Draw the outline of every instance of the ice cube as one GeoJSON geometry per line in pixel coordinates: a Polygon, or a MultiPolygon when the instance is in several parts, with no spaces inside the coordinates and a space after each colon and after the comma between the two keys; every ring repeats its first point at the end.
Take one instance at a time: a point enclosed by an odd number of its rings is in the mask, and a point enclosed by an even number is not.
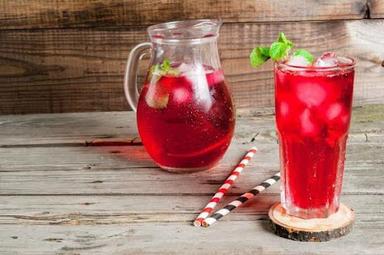
{"type": "Polygon", "coordinates": [[[278,112],[276,113],[280,116],[278,117],[284,118],[288,118],[289,116],[290,108],[289,110],[289,105],[287,101],[281,101],[277,103],[276,107],[278,112]]]}
{"type": "Polygon", "coordinates": [[[345,57],[337,57],[338,64],[341,66],[347,66],[353,64],[353,60],[349,58],[345,57]]]}
{"type": "Polygon", "coordinates": [[[326,90],[320,84],[314,83],[300,83],[296,84],[296,94],[299,100],[308,106],[319,106],[326,98],[326,90]]]}
{"type": "Polygon", "coordinates": [[[204,67],[201,65],[196,65],[187,73],[185,73],[186,79],[191,83],[193,92],[194,100],[201,106],[202,106],[205,111],[209,110],[212,104],[212,98],[210,93],[207,79],[204,67]]]}
{"type": "Polygon", "coordinates": [[[337,60],[337,59],[330,58],[326,59],[322,59],[320,58],[318,59],[317,59],[314,66],[317,67],[336,67],[338,63],[337,60]]]}
{"type": "Polygon", "coordinates": [[[219,83],[224,81],[224,75],[222,70],[217,70],[215,71],[211,71],[206,73],[206,77],[208,84],[209,87],[215,86],[215,85],[219,84],[219,83]]]}
{"type": "Polygon", "coordinates": [[[152,108],[158,109],[162,109],[167,107],[169,99],[169,95],[167,91],[162,87],[157,85],[158,84],[150,84],[146,95],[145,96],[145,100],[148,106],[152,108]]]}
{"type": "Polygon", "coordinates": [[[180,73],[185,73],[189,72],[192,68],[192,66],[190,64],[182,63],[177,67],[179,68],[177,68],[180,73]]]}
{"type": "Polygon", "coordinates": [[[348,124],[350,116],[348,113],[349,112],[343,111],[343,113],[340,117],[341,123],[345,125],[348,124]]]}
{"type": "Polygon", "coordinates": [[[205,73],[211,73],[215,71],[215,70],[212,66],[206,65],[204,64],[203,66],[205,71],[207,72],[205,73]]]}
{"type": "Polygon", "coordinates": [[[305,67],[310,65],[311,64],[307,59],[302,56],[291,56],[287,62],[288,65],[294,66],[305,67]]]}
{"type": "Polygon", "coordinates": [[[315,122],[315,117],[311,115],[311,113],[309,109],[305,109],[301,115],[299,117],[300,126],[301,130],[301,133],[306,136],[315,136],[319,134],[320,133],[320,129],[319,124],[315,122]]]}
{"type": "Polygon", "coordinates": [[[326,119],[329,121],[333,120],[339,116],[343,111],[343,106],[339,103],[332,103],[328,108],[326,112],[326,119]]]}
{"type": "Polygon", "coordinates": [[[172,99],[178,104],[189,103],[192,99],[192,91],[189,91],[185,88],[181,87],[173,90],[173,95],[172,99]]]}
{"type": "Polygon", "coordinates": [[[277,126],[279,130],[283,130],[288,133],[296,134],[300,128],[300,122],[298,116],[302,115],[303,109],[303,105],[294,97],[289,94],[285,93],[285,94],[281,93],[277,95],[276,106],[276,112],[277,126]]]}
{"type": "Polygon", "coordinates": [[[314,66],[319,67],[334,67],[338,65],[338,60],[335,53],[331,52],[325,52],[327,53],[323,53],[320,57],[316,59],[314,66]]]}
{"type": "Polygon", "coordinates": [[[348,123],[350,114],[349,113],[345,106],[342,105],[342,103],[332,103],[327,109],[325,113],[325,122],[326,120],[328,126],[332,129],[342,130],[346,130],[347,128],[348,123]]]}
{"type": "Polygon", "coordinates": [[[322,58],[335,58],[336,57],[336,53],[334,52],[325,52],[319,57],[322,58]]]}

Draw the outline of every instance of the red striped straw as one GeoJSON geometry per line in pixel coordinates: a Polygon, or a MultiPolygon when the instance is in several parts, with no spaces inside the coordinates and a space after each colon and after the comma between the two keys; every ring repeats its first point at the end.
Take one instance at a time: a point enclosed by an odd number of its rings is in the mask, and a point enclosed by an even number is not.
{"type": "Polygon", "coordinates": [[[255,187],[251,190],[243,194],[239,197],[216,212],[209,217],[208,217],[202,222],[202,226],[204,227],[208,227],[228,214],[254,197],[280,180],[280,171],[273,176],[268,179],[265,180],[257,186],[255,187]]]}
{"type": "Polygon", "coordinates": [[[226,179],[224,183],[218,190],[195,220],[194,223],[195,226],[202,226],[204,220],[206,219],[216,206],[221,200],[225,193],[231,188],[232,184],[233,184],[254,155],[256,153],[257,149],[256,147],[252,147],[245,155],[240,162],[232,171],[228,178],[226,179]]]}

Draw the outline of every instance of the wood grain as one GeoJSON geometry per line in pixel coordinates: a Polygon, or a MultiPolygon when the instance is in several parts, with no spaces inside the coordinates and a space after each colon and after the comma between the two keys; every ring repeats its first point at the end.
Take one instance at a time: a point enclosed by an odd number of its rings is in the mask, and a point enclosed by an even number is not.
{"type": "Polygon", "coordinates": [[[280,202],[278,202],[271,207],[268,214],[271,221],[272,228],[275,234],[282,237],[297,241],[312,242],[324,242],[339,238],[350,233],[355,220],[355,215],[354,211],[342,203],[341,202],[338,209],[335,213],[330,215],[325,218],[309,219],[304,219],[292,216],[287,213],[280,202]]]}
{"type": "MultiPolygon", "coordinates": [[[[122,84],[126,57],[133,46],[146,40],[145,32],[141,30],[50,29],[34,31],[0,31],[0,113],[35,113],[125,110],[129,109],[123,95],[122,84]]],[[[342,54],[350,54],[357,57],[359,61],[355,92],[355,104],[384,103],[384,90],[380,89],[384,78],[384,68],[382,64],[384,57],[384,35],[382,31],[384,21],[380,20],[354,21],[281,23],[251,24],[247,23],[225,24],[222,29],[219,47],[223,66],[226,77],[232,89],[238,108],[273,106],[273,85],[271,65],[267,65],[259,69],[252,69],[249,65],[248,55],[253,46],[261,44],[268,44],[274,40],[279,31],[286,31],[287,35],[300,47],[306,48],[317,54],[327,50],[334,50],[342,54]]]]}
{"type": "Polygon", "coordinates": [[[381,157],[384,149],[384,105],[355,107],[351,134],[348,146],[346,170],[341,201],[355,209],[357,222],[351,234],[336,241],[323,244],[313,244],[294,242],[276,237],[269,228],[266,214],[270,206],[280,198],[278,184],[226,217],[218,224],[207,229],[196,228],[191,225],[194,218],[228,174],[229,166],[236,163],[247,148],[252,137],[259,150],[224,201],[229,201],[278,169],[277,144],[274,135],[274,117],[269,112],[241,111],[237,124],[236,137],[221,166],[213,171],[180,175],[167,173],[154,168],[141,146],[119,146],[85,147],[68,141],[107,137],[120,137],[136,135],[134,112],[102,113],[78,113],[0,116],[0,142],[8,147],[0,147],[0,254],[196,254],[290,254],[381,254],[384,241],[382,233],[384,228],[383,161],[381,157]],[[127,148],[127,156],[123,158],[118,148],[127,148]]]}
{"type": "MultiPolygon", "coordinates": [[[[107,114],[95,112],[89,112],[85,113],[46,114],[16,115],[4,115],[0,117],[0,148],[58,147],[73,146],[81,147],[85,146],[87,141],[99,140],[102,139],[108,141],[118,139],[122,141],[131,139],[135,142],[139,142],[135,113],[131,112],[110,112],[107,114]]],[[[352,117],[352,123],[349,134],[349,142],[358,143],[364,143],[368,141],[373,144],[377,144],[384,143],[384,105],[366,105],[361,107],[354,107],[352,117]]],[[[253,108],[251,109],[241,109],[237,111],[237,117],[241,124],[236,126],[235,138],[246,146],[253,138],[262,143],[276,141],[275,131],[271,127],[274,123],[273,117],[274,108],[264,108],[260,111],[253,108]]]]}
{"type": "Polygon", "coordinates": [[[369,10],[370,18],[384,18],[384,1],[380,0],[368,0],[368,4],[369,10]]]}
{"type": "Polygon", "coordinates": [[[44,255],[56,253],[57,254],[159,254],[223,254],[227,255],[238,254],[250,255],[254,254],[267,255],[283,254],[288,255],[309,254],[313,255],[364,254],[382,254],[382,248],[384,244],[382,235],[383,221],[373,221],[369,220],[356,223],[355,228],[350,235],[335,242],[327,243],[302,243],[280,238],[269,231],[267,220],[236,221],[224,221],[212,228],[204,229],[195,228],[186,223],[176,222],[171,222],[159,224],[144,223],[111,225],[8,225],[1,225],[2,229],[0,236],[2,243],[0,247],[0,252],[5,253],[35,254],[44,255]]]}
{"type": "MultiPolygon", "coordinates": [[[[234,144],[230,150],[228,155],[214,171],[205,173],[186,175],[172,175],[157,168],[147,155],[142,147],[113,149],[101,148],[97,150],[74,148],[53,148],[1,149],[1,159],[4,165],[1,166],[0,195],[13,195],[17,194],[32,195],[60,194],[71,195],[81,194],[96,195],[109,194],[113,195],[126,194],[157,194],[161,189],[161,193],[170,194],[188,195],[195,194],[210,194],[216,190],[218,185],[228,176],[230,168],[237,162],[241,154],[235,151],[245,151],[248,146],[241,146],[234,144]],[[183,189],[176,185],[173,183],[183,183],[183,189]],[[33,149],[33,154],[28,153],[33,149]],[[24,155],[22,160],[19,155],[24,155]],[[70,182],[71,188],[67,189],[70,182]],[[117,155],[114,151],[118,151],[117,155]]],[[[382,168],[383,160],[375,158],[375,154],[384,153],[382,145],[372,145],[350,144],[348,152],[349,157],[346,163],[346,170],[344,190],[347,194],[360,193],[373,194],[377,193],[384,194],[382,168]]],[[[231,191],[237,194],[241,194],[253,187],[255,183],[259,183],[279,170],[277,144],[269,145],[260,145],[259,160],[254,160],[241,179],[231,191]]],[[[270,192],[278,192],[278,187],[270,189],[270,192]]]]}
{"type": "Polygon", "coordinates": [[[105,1],[95,0],[78,1],[74,0],[54,1],[28,0],[18,0],[14,1],[7,1],[0,5],[0,12],[2,16],[0,20],[0,28],[5,29],[65,28],[90,27],[114,27],[119,26],[136,27],[174,20],[179,20],[203,18],[219,18],[226,22],[249,22],[319,20],[361,19],[366,15],[367,7],[365,0],[345,0],[335,1],[325,0],[319,1],[315,0],[303,1],[258,0],[245,0],[241,1],[231,0],[220,1],[190,0],[170,0],[166,1],[158,0],[153,1],[149,0],[109,0],[105,1]]]}
{"type": "MultiPolygon", "coordinates": [[[[231,192],[238,194],[243,193],[265,178],[275,173],[279,168],[276,137],[275,138],[273,115],[255,116],[250,115],[238,118],[235,139],[226,155],[217,168],[213,171],[183,175],[174,175],[159,170],[148,156],[142,146],[98,146],[86,147],[84,141],[96,137],[112,137],[124,139],[137,136],[134,113],[97,113],[15,116],[1,116],[0,121],[2,130],[0,152],[0,195],[45,195],[108,194],[113,195],[158,194],[159,190],[164,194],[192,195],[211,194],[229,173],[229,169],[239,161],[243,151],[249,149],[252,137],[259,150],[231,192]],[[180,191],[173,183],[184,183],[184,189],[180,191]],[[14,133],[11,139],[7,139],[13,129],[14,133]],[[117,128],[125,122],[128,123],[122,128],[117,128]],[[71,188],[67,189],[70,182],[71,188]],[[44,182],[44,188],[40,187],[44,182]]],[[[376,107],[355,108],[348,150],[344,190],[345,194],[384,194],[382,168],[383,160],[376,154],[384,152],[384,122],[383,107],[376,107]]],[[[268,189],[268,192],[278,192],[278,186],[268,189]]]]}
{"type": "MultiPolygon", "coordinates": [[[[61,200],[56,195],[36,196],[1,196],[0,217],[0,225],[11,224],[40,225],[111,225],[141,223],[161,223],[174,222],[182,224],[191,224],[195,217],[211,197],[207,195],[181,196],[163,194],[155,195],[104,195],[60,196],[61,200]]],[[[219,222],[250,221],[266,220],[266,215],[272,204],[280,200],[278,193],[264,193],[248,202],[240,208],[224,218],[219,222]]],[[[360,222],[375,221],[384,221],[384,209],[380,206],[383,201],[381,195],[363,194],[358,196],[354,195],[343,194],[342,199],[343,203],[347,204],[355,210],[357,218],[360,222]]],[[[233,201],[236,197],[229,194],[224,197],[221,205],[233,201]]]]}

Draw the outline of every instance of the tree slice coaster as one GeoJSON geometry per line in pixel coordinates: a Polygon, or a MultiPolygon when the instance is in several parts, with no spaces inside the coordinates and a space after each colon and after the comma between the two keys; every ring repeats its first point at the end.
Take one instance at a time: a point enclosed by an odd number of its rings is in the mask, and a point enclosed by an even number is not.
{"type": "Polygon", "coordinates": [[[274,232],[279,236],[298,241],[311,241],[315,242],[328,241],[348,234],[352,229],[355,217],[353,210],[352,210],[343,204],[340,204],[338,211],[327,218],[304,219],[293,216],[287,214],[285,210],[280,203],[276,203],[269,209],[269,217],[271,221],[274,232]]]}

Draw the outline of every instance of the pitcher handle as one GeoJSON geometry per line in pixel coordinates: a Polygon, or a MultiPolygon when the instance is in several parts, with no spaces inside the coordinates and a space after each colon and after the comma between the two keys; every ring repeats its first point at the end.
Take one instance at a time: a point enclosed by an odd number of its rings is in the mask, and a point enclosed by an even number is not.
{"type": "Polygon", "coordinates": [[[126,98],[131,108],[136,112],[139,95],[137,84],[137,80],[138,62],[144,54],[144,51],[152,47],[152,43],[146,42],[145,43],[141,43],[134,47],[131,51],[128,57],[125,71],[124,84],[124,90],[126,98]]]}

